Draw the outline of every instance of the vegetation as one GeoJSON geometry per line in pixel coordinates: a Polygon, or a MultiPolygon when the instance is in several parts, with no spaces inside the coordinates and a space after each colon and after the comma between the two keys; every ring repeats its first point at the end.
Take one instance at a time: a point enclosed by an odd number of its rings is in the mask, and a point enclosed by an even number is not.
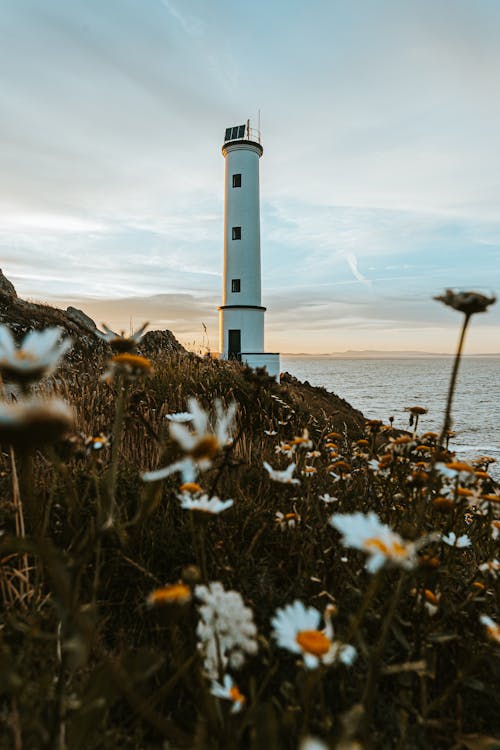
{"type": "Polygon", "coordinates": [[[455,461],[448,429],[459,359],[455,364],[443,435],[418,432],[426,408],[409,406],[413,433],[403,434],[380,422],[365,420],[340,399],[286,377],[278,384],[239,365],[174,352],[150,362],[132,351],[137,341],[123,338],[119,356],[87,359],[54,371],[62,352],[48,335],[10,351],[4,335],[0,338],[0,370],[18,384],[17,404],[5,392],[0,411],[1,464],[0,549],[0,749],[92,750],[168,748],[337,748],[447,748],[485,750],[499,746],[499,602],[500,491],[487,472],[491,459],[481,456],[472,466],[455,461]],[[54,400],[73,404],[74,418],[54,400]]]}

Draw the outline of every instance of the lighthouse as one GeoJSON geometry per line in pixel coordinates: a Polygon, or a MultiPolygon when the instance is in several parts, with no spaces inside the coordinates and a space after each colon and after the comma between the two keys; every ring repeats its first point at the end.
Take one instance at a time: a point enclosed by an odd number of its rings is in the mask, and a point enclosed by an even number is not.
{"type": "Polygon", "coordinates": [[[259,131],[252,129],[249,121],[244,125],[226,128],[222,152],[225,160],[223,289],[222,304],[219,308],[219,349],[221,358],[239,360],[253,368],[265,367],[270,375],[279,378],[279,354],[265,352],[264,341],[264,317],[266,310],[261,303],[260,203],[259,198],[259,161],[263,153],[259,131]]]}

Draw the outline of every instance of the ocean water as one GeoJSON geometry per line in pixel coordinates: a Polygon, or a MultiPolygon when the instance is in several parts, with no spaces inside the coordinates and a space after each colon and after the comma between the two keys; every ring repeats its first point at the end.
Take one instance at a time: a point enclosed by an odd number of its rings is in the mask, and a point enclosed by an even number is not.
{"type": "MultiPolygon", "coordinates": [[[[316,386],[322,386],[343,398],[362,412],[367,419],[382,419],[386,424],[389,416],[394,416],[394,427],[409,429],[408,414],[404,410],[405,406],[421,405],[429,411],[419,419],[419,432],[432,431],[439,432],[443,421],[447,392],[453,361],[451,357],[385,358],[360,358],[322,357],[283,355],[281,359],[281,369],[316,386]]],[[[490,466],[490,473],[500,481],[500,357],[467,357],[461,361],[452,412],[452,428],[457,434],[450,445],[460,459],[467,460],[479,455],[489,455],[497,459],[497,463],[490,466]]]]}

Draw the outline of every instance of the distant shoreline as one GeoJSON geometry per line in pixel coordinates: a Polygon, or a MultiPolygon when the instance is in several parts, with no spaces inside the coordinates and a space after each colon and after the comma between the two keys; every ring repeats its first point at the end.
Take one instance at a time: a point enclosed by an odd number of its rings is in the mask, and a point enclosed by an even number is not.
{"type": "MultiPolygon", "coordinates": [[[[295,353],[284,352],[280,353],[282,357],[320,358],[331,359],[335,358],[340,359],[410,359],[433,358],[453,358],[454,354],[450,353],[414,352],[416,351],[394,351],[362,350],[360,351],[353,351],[322,353],[315,354],[299,352],[295,353]]],[[[477,354],[464,354],[463,356],[468,359],[479,358],[487,358],[491,359],[500,358],[500,353],[479,353],[477,354]]]]}

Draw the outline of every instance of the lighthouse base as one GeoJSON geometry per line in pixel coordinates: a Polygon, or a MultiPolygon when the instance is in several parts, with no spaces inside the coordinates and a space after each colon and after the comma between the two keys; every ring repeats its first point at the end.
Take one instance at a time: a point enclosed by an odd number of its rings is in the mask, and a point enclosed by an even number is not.
{"type": "Polygon", "coordinates": [[[279,383],[280,369],[280,357],[279,353],[265,353],[267,352],[253,353],[241,352],[241,361],[253,369],[261,368],[265,368],[270,376],[274,377],[279,383]]]}

